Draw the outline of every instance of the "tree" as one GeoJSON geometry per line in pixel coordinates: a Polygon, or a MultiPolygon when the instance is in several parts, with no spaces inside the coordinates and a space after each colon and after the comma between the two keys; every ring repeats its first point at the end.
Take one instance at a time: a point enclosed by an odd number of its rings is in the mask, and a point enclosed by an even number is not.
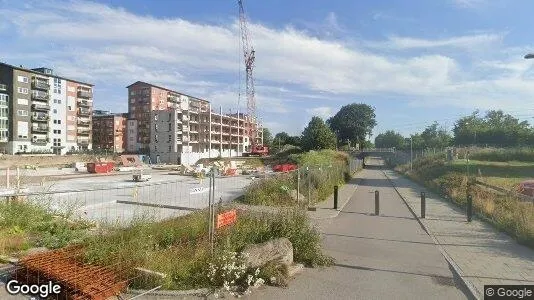
{"type": "Polygon", "coordinates": [[[273,141],[276,145],[280,144],[282,146],[286,144],[290,137],[286,132],[280,132],[276,134],[273,141]]]}
{"type": "Polygon", "coordinates": [[[290,136],[286,142],[286,144],[287,144],[300,147],[301,143],[301,137],[299,136],[290,136]]]}
{"type": "Polygon", "coordinates": [[[382,133],[376,136],[375,141],[375,146],[378,148],[393,148],[400,149],[404,148],[405,139],[404,138],[401,134],[396,132],[392,130],[389,130],[384,133],[382,133]]]}
{"type": "Polygon", "coordinates": [[[327,121],[327,123],[331,129],[335,132],[338,139],[344,141],[350,140],[351,144],[355,145],[357,143],[363,144],[367,136],[371,134],[372,130],[376,125],[375,114],[374,108],[366,104],[358,104],[354,103],[342,107],[338,113],[327,121]]]}
{"type": "Polygon", "coordinates": [[[271,133],[268,128],[263,128],[263,144],[268,146],[271,147],[273,142],[272,134],[271,133]]]}
{"type": "Polygon", "coordinates": [[[439,148],[444,148],[450,145],[452,138],[447,131],[443,128],[439,128],[439,123],[435,122],[429,126],[421,133],[421,137],[424,141],[424,148],[431,148],[435,149],[436,148],[441,149],[439,148]]]}
{"type": "Polygon", "coordinates": [[[330,149],[334,149],[336,144],[336,139],[335,135],[331,130],[324,122],[320,117],[314,116],[311,120],[306,128],[304,129],[301,140],[301,145],[302,149],[306,151],[313,150],[330,149]]]}

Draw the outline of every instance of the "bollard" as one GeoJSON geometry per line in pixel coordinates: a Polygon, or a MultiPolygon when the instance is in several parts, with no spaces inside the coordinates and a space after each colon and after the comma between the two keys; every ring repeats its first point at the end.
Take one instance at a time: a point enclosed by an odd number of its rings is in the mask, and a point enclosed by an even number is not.
{"type": "Polygon", "coordinates": [[[337,209],[338,207],[338,186],[336,186],[338,185],[334,186],[334,209],[337,209]]]}
{"type": "Polygon", "coordinates": [[[472,218],[472,197],[473,196],[469,195],[467,197],[467,208],[466,206],[467,214],[467,222],[471,222],[472,218]]]}
{"type": "Polygon", "coordinates": [[[379,191],[377,191],[379,190],[375,191],[375,215],[379,216],[379,191]]]}
{"type": "Polygon", "coordinates": [[[425,218],[426,212],[426,196],[424,192],[421,192],[421,218],[425,218]]]}

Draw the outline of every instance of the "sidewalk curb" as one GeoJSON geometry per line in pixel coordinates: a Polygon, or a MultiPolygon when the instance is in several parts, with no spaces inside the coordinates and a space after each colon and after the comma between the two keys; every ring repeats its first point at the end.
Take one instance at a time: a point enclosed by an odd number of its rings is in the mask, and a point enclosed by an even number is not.
{"type": "Polygon", "coordinates": [[[335,218],[337,217],[350,200],[350,199],[354,193],[358,188],[360,181],[361,183],[361,178],[356,178],[358,179],[358,183],[356,183],[354,188],[353,190],[347,198],[345,202],[343,203],[341,207],[337,209],[335,213],[329,216],[325,217],[314,217],[310,216],[310,219],[317,220],[325,220],[335,218]]]}
{"type": "Polygon", "coordinates": [[[480,296],[478,291],[472,283],[466,278],[461,269],[448,254],[435,237],[433,233],[426,228],[426,227],[404,197],[399,191],[391,179],[383,169],[382,172],[388,180],[397,193],[421,227],[430,237],[438,248],[438,249],[446,260],[449,265],[453,270],[456,276],[460,278],[465,288],[469,291],[470,295],[469,296],[475,299],[484,299],[480,296]]]}

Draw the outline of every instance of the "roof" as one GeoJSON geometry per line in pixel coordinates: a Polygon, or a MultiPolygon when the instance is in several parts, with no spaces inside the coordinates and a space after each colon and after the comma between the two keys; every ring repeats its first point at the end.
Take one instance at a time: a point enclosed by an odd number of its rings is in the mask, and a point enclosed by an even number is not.
{"type": "Polygon", "coordinates": [[[177,91],[172,90],[164,87],[148,83],[141,81],[136,81],[136,82],[127,86],[126,88],[129,88],[135,85],[142,84],[165,90],[171,92],[186,96],[192,98],[197,99],[203,101],[209,102],[210,101],[197,97],[193,96],[177,91]]]}
{"type": "Polygon", "coordinates": [[[30,69],[24,68],[19,66],[19,67],[1,62],[0,61],[0,65],[6,66],[11,68],[27,72],[33,73],[39,75],[50,77],[58,78],[70,81],[81,84],[92,86],[94,86],[94,84],[84,82],[76,80],[69,78],[64,77],[52,74],[47,74],[30,69]]]}

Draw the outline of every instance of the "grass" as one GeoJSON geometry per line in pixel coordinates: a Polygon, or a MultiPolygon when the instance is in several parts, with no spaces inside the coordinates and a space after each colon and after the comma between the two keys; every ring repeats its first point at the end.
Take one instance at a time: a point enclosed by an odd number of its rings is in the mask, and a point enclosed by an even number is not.
{"type": "MultiPolygon", "coordinates": [[[[473,200],[474,211],[499,229],[509,234],[519,242],[534,248],[534,206],[530,203],[523,202],[509,195],[502,195],[491,192],[476,185],[471,185],[473,200]]],[[[413,172],[409,172],[409,165],[400,165],[396,169],[410,178],[437,192],[461,206],[465,206],[468,183],[466,173],[466,160],[448,163],[441,157],[426,157],[413,162],[413,172]]],[[[506,163],[500,162],[496,163],[492,162],[470,161],[470,168],[476,171],[470,175],[478,174],[478,169],[483,173],[491,176],[484,177],[484,181],[499,182],[503,185],[511,185],[515,181],[527,179],[521,176],[531,175],[532,164],[514,162],[506,163]]]]}
{"type": "Polygon", "coordinates": [[[513,148],[511,149],[484,149],[478,150],[469,155],[471,158],[477,160],[489,161],[498,162],[519,161],[526,162],[534,162],[534,149],[530,148],[513,148]]]}
{"type": "Polygon", "coordinates": [[[4,201],[0,203],[0,254],[5,255],[13,255],[20,251],[33,247],[59,248],[82,240],[86,234],[87,229],[91,227],[89,223],[81,221],[70,221],[66,215],[55,214],[42,206],[22,201],[4,201]]]}
{"type": "MultiPolygon", "coordinates": [[[[471,160],[470,159],[469,164],[470,171],[479,179],[490,184],[511,190],[515,190],[522,181],[534,178],[534,162],[522,162],[518,161],[502,162],[471,160]]],[[[451,164],[450,169],[457,172],[462,173],[466,173],[466,163],[465,159],[460,159],[455,161],[451,164]]]]}
{"type": "Polygon", "coordinates": [[[351,178],[348,167],[348,155],[342,152],[338,152],[330,150],[325,150],[294,154],[289,154],[287,159],[290,161],[299,165],[300,171],[286,174],[278,174],[274,176],[258,180],[247,187],[244,196],[239,200],[245,204],[257,205],[280,206],[293,206],[297,205],[296,197],[297,185],[298,183],[302,201],[301,204],[308,204],[313,205],[324,200],[333,193],[333,189],[335,185],[342,185],[351,178]]]}
{"type": "MultiPolygon", "coordinates": [[[[163,285],[163,289],[192,289],[208,287],[210,283],[206,274],[211,258],[208,245],[205,238],[207,231],[207,211],[201,211],[167,221],[155,223],[146,222],[141,220],[127,229],[118,229],[113,232],[94,237],[85,243],[86,251],[85,261],[100,264],[107,264],[111,261],[115,262],[117,268],[131,270],[135,267],[141,267],[166,274],[166,278],[156,283],[163,285]]],[[[260,243],[277,238],[286,237],[292,242],[294,249],[294,261],[311,266],[320,266],[332,263],[332,259],[322,254],[320,246],[320,236],[316,229],[310,224],[305,212],[291,210],[272,215],[260,215],[240,214],[236,223],[230,227],[220,231],[217,236],[217,250],[220,254],[224,251],[241,251],[247,244],[260,243]]],[[[154,286],[154,282],[136,281],[133,286],[139,288],[149,288],[154,286]]],[[[273,266],[267,266],[263,273],[268,274],[274,273],[273,266]]]]}

